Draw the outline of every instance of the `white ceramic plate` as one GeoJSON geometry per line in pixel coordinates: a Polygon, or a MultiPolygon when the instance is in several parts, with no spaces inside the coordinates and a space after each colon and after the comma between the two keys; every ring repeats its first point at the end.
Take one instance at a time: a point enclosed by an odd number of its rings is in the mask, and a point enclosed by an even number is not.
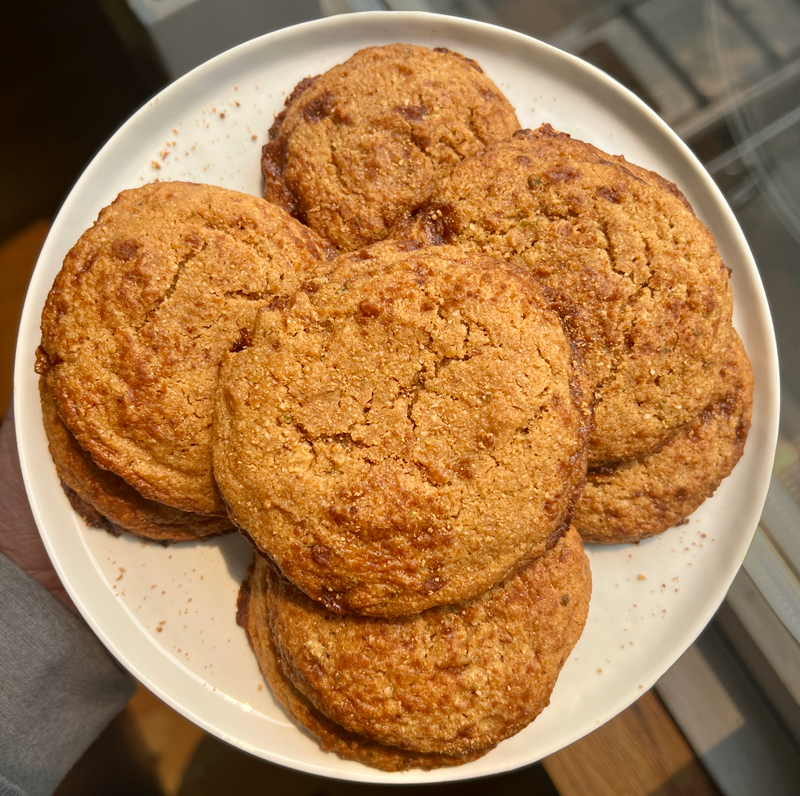
{"type": "Polygon", "coordinates": [[[764,292],[742,233],[718,190],[688,149],[647,107],[605,75],[577,59],[515,32],[454,18],[412,13],[374,13],[330,18],[269,34],[225,53],[177,81],[135,114],[112,138],[79,179],[53,225],[30,285],[18,342],[15,406],[23,472],[38,527],[62,580],[86,620],[120,662],[165,701],[206,730],[239,747],[277,763],[320,775],[364,781],[419,783],[488,775],[532,763],[585,735],[618,713],[648,689],[694,640],[718,607],[745,555],[765,498],[777,432],[778,396],[776,348],[764,292]],[[388,774],[322,752],[313,739],[292,725],[264,685],[242,630],[235,623],[236,596],[251,555],[247,542],[237,537],[165,548],[87,528],[68,506],[50,460],[41,421],[34,364],[42,305],[67,250],[119,191],[159,178],[207,182],[259,195],[260,189],[259,153],[274,116],[295,84],[344,60],[361,47],[399,42],[451,48],[477,60],[513,103],[523,124],[532,127],[544,122],[675,180],[716,236],[724,261],[732,271],[736,324],[756,370],[755,415],[745,454],[734,473],[688,523],[640,545],[589,549],[595,587],[587,628],[558,682],[549,708],[528,728],[480,760],[457,768],[388,774]]]}

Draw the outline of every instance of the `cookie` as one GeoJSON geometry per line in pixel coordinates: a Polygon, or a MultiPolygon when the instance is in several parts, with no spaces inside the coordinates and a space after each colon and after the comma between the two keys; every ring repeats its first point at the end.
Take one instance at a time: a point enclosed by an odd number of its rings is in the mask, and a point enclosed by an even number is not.
{"type": "Polygon", "coordinates": [[[412,45],[398,44],[361,50],[346,62],[313,79],[303,80],[294,90],[270,131],[270,141],[263,149],[264,197],[283,206],[342,250],[350,251],[386,238],[393,225],[412,207],[427,198],[441,178],[459,161],[483,148],[487,143],[505,138],[521,127],[511,105],[476,62],[441,48],[434,50],[412,45]]]}
{"type": "Polygon", "coordinates": [[[590,466],[596,467],[640,457],[666,441],[676,429],[693,420],[707,406],[724,353],[721,334],[731,321],[732,301],[727,270],[721,261],[712,235],[696,217],[678,189],[659,176],[544,125],[536,131],[524,130],[462,162],[443,181],[435,197],[395,233],[430,243],[446,243],[500,257],[526,268],[546,285],[582,351],[597,401],[590,450],[590,466]]]}
{"type": "Polygon", "coordinates": [[[720,386],[713,400],[694,420],[683,427],[658,450],[639,459],[613,467],[589,471],[586,486],[577,505],[574,522],[585,541],[605,543],[635,542],[660,533],[678,523],[695,511],[731,472],[742,455],[752,416],[753,378],[751,366],[738,335],[731,327],[729,350],[719,374],[720,386]]]}
{"type": "Polygon", "coordinates": [[[319,740],[322,748],[348,760],[354,760],[385,771],[401,771],[413,768],[431,769],[459,765],[477,759],[490,751],[491,747],[462,754],[452,755],[414,752],[377,743],[366,737],[349,731],[332,721],[315,707],[292,683],[281,671],[279,655],[270,637],[267,609],[267,578],[269,566],[263,558],[257,556],[248,578],[242,585],[238,602],[237,621],[245,630],[262,672],[276,699],[291,716],[319,740]]]}
{"type": "Polygon", "coordinates": [[[589,565],[578,533],[572,527],[556,546],[519,573],[466,603],[436,607],[414,616],[390,619],[338,615],[313,601],[273,570],[268,572],[267,604],[270,627],[284,673],[314,706],[339,725],[380,743],[420,752],[462,754],[499,743],[527,726],[548,705],[557,677],[582,632],[588,613],[591,585],[589,565]]]}
{"type": "Polygon", "coordinates": [[[163,544],[206,538],[233,531],[234,527],[227,518],[186,512],[147,499],[120,477],[95,465],[88,453],[79,446],[76,440],[58,416],[52,395],[42,379],[40,385],[43,420],[50,451],[65,492],[73,508],[89,525],[103,529],[115,535],[126,533],[163,544]]]}
{"type": "Polygon", "coordinates": [[[121,477],[148,498],[185,511],[224,515],[226,510],[212,477],[210,458],[210,423],[219,362],[224,352],[246,342],[258,310],[280,296],[291,294],[331,252],[327,244],[283,211],[261,199],[214,186],[164,182],[122,192],[69,252],[47,298],[42,317],[42,343],[37,353],[37,369],[53,396],[60,418],[97,465],[121,477]]]}
{"type": "Polygon", "coordinates": [[[335,260],[332,273],[297,294],[287,308],[263,311],[248,348],[225,356],[214,421],[213,468],[232,518],[297,586],[335,611],[387,616],[414,613],[434,605],[459,601],[480,594],[518,567],[544,553],[562,533],[584,480],[589,413],[579,360],[535,281],[524,270],[447,246],[422,249],[387,241],[335,260]]]}

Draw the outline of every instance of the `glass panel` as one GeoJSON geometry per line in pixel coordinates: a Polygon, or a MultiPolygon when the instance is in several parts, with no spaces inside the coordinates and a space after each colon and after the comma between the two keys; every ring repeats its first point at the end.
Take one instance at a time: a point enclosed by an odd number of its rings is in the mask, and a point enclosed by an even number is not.
{"type": "Polygon", "coordinates": [[[740,22],[730,15],[722,3],[717,4],[717,26],[722,30],[729,56],[728,62],[729,68],[725,81],[721,78],[711,59],[711,49],[706,22],[707,4],[696,0],[650,0],[635,6],[635,14],[656,36],[671,53],[704,95],[711,101],[719,97],[728,86],[741,87],[768,73],[769,62],[764,53],[757,47],[740,22]]]}
{"type": "Polygon", "coordinates": [[[729,0],[730,5],[737,11],[751,28],[759,33],[777,55],[784,60],[789,60],[800,55],[800,6],[792,0],[735,0],[729,0]]]}

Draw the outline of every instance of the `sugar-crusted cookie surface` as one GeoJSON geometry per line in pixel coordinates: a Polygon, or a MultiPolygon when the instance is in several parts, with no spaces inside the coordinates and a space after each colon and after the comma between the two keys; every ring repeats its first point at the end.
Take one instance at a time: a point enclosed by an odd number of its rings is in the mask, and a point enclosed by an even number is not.
{"type": "Polygon", "coordinates": [[[214,470],[233,519],[296,585],[334,610],[387,616],[412,613],[479,594],[554,544],[563,531],[584,480],[589,414],[581,365],[557,317],[528,273],[511,265],[444,246],[421,249],[388,241],[335,260],[332,273],[295,295],[285,310],[277,306],[261,313],[250,347],[226,356],[222,367],[214,427],[214,470]]]}
{"type": "Polygon", "coordinates": [[[187,541],[231,532],[235,529],[226,517],[186,512],[148,499],[114,473],[97,467],[58,416],[52,396],[42,379],[40,385],[43,419],[50,451],[60,479],[72,506],[88,524],[105,529],[114,534],[129,533],[151,541],[163,543],[187,541]]]}
{"type": "Polygon", "coordinates": [[[577,505],[574,521],[585,541],[607,543],[634,542],[662,532],[694,512],[731,472],[742,455],[751,420],[753,404],[753,375],[749,361],[737,333],[731,328],[729,332],[729,349],[718,374],[719,384],[709,405],[693,420],[680,429],[660,448],[640,458],[614,467],[589,471],[586,486],[577,505]]]}
{"type": "Polygon", "coordinates": [[[355,760],[385,771],[401,771],[413,768],[431,769],[460,765],[479,758],[488,752],[492,747],[456,755],[415,752],[378,743],[365,736],[349,731],[337,724],[316,708],[294,685],[281,669],[280,656],[271,638],[267,601],[269,565],[257,555],[248,579],[242,585],[238,602],[237,621],[245,630],[262,672],[276,699],[290,715],[317,738],[323,748],[348,760],[355,760]]]}
{"type": "Polygon", "coordinates": [[[122,193],[99,217],[68,254],[50,292],[42,315],[42,343],[37,354],[37,369],[51,391],[61,419],[99,466],[118,474],[148,498],[188,511],[226,514],[210,467],[210,423],[219,362],[225,352],[246,340],[258,310],[276,298],[292,292],[331,251],[325,243],[282,210],[261,199],[214,186],[185,183],[156,183],[122,193]]]}
{"type": "Polygon", "coordinates": [[[272,639],[280,653],[283,670],[298,690],[334,722],[379,742],[421,752],[459,754],[496,744],[527,726],[547,705],[560,670],[580,636],[587,618],[591,586],[589,565],[578,533],[572,527],[556,546],[520,572],[476,598],[460,604],[440,606],[410,617],[383,619],[334,614],[299,591],[273,570],[268,576],[267,602],[272,639]]]}
{"type": "Polygon", "coordinates": [[[345,252],[384,239],[406,210],[428,197],[438,180],[461,160],[489,143],[509,136],[520,126],[512,106],[475,62],[450,51],[398,44],[364,49],[317,78],[304,80],[293,92],[270,132],[270,143],[264,147],[262,162],[266,198],[282,205],[345,252]]]}

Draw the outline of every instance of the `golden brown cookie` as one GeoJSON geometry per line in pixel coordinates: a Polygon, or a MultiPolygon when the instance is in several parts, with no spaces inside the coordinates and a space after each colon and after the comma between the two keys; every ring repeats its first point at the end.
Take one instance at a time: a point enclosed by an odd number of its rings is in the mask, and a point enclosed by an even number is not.
{"type": "Polygon", "coordinates": [[[419,248],[387,241],[335,260],[333,273],[296,294],[287,308],[263,311],[253,334],[252,346],[225,356],[214,421],[213,466],[232,518],[296,585],[333,610],[383,616],[407,614],[478,595],[555,543],[566,524],[584,480],[589,414],[580,364],[556,314],[548,307],[536,282],[522,269],[451,247],[419,248]]]}
{"type": "Polygon", "coordinates": [[[694,512],[731,472],[742,455],[752,416],[753,378],[751,366],[738,335],[731,327],[729,331],[730,344],[723,366],[718,370],[719,385],[713,400],[695,420],[685,425],[659,449],[641,458],[612,467],[589,471],[587,483],[577,506],[574,522],[585,541],[605,543],[636,542],[664,531],[694,512]]]}
{"type": "Polygon", "coordinates": [[[248,579],[242,585],[238,601],[237,621],[245,630],[262,672],[275,697],[289,714],[318,739],[323,749],[337,754],[344,759],[355,760],[385,771],[400,771],[412,768],[431,769],[459,765],[477,759],[487,753],[492,747],[456,755],[414,752],[377,743],[366,737],[349,731],[329,719],[298,691],[281,670],[279,656],[271,640],[267,610],[267,571],[270,567],[261,556],[256,556],[256,562],[250,570],[248,579]]]}
{"type": "Polygon", "coordinates": [[[708,403],[724,351],[720,339],[731,318],[732,300],[727,274],[711,234],[695,216],[679,190],[659,176],[544,125],[536,131],[524,130],[462,162],[442,182],[434,198],[396,233],[431,243],[447,243],[497,256],[524,267],[547,286],[583,352],[590,381],[595,385],[597,401],[590,451],[590,467],[636,458],[664,442],[677,428],[693,420],[708,403]]]}
{"type": "Polygon", "coordinates": [[[37,369],[52,392],[60,417],[98,466],[116,473],[148,498],[187,511],[224,515],[226,511],[210,471],[210,422],[219,361],[226,350],[245,344],[259,308],[293,291],[332,252],[322,240],[283,211],[264,200],[214,186],[164,182],[122,192],[68,254],[47,299],[42,318],[42,343],[37,353],[37,369]]]}
{"type": "Polygon", "coordinates": [[[345,252],[387,238],[389,231],[407,210],[427,198],[442,177],[460,160],[481,150],[487,143],[508,137],[520,126],[512,107],[476,62],[446,50],[398,44],[364,49],[319,77],[303,80],[287,100],[285,108],[270,131],[270,142],[263,148],[262,169],[265,181],[265,198],[280,204],[345,252]]]}
{"type": "Polygon", "coordinates": [[[79,446],[75,438],[59,418],[52,396],[43,378],[40,385],[43,419],[50,451],[63,487],[73,507],[89,525],[101,528],[117,535],[127,533],[164,544],[214,536],[235,530],[227,517],[204,515],[183,511],[147,499],[120,477],[95,465],[88,453],[79,446]]]}
{"type": "Polygon", "coordinates": [[[267,603],[272,639],[279,653],[283,672],[313,705],[336,723],[379,742],[419,752],[461,754],[494,745],[524,729],[547,706],[558,675],[581,634],[587,617],[591,587],[589,565],[578,533],[572,527],[556,546],[519,573],[474,599],[461,604],[440,606],[413,616],[388,619],[336,615],[305,595],[269,567],[267,603]]]}

